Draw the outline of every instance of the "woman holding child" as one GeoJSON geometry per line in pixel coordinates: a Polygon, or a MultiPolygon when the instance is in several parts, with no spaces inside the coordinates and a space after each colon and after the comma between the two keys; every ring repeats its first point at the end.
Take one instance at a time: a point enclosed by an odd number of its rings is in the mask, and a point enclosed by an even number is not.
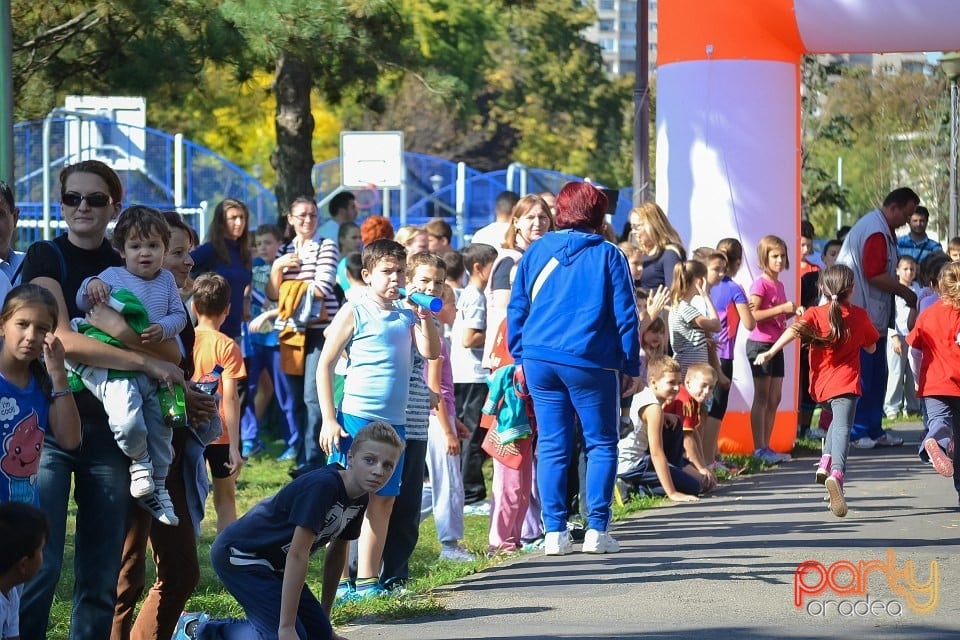
{"type": "Polygon", "coordinates": [[[343,293],[336,287],[336,271],[340,256],[335,239],[314,238],[318,225],[318,211],[316,203],[310,198],[298,197],[291,205],[286,221],[294,235],[291,241],[281,245],[278,258],[273,262],[266,290],[267,297],[272,300],[279,300],[281,309],[285,307],[286,296],[299,296],[300,303],[291,306],[308,311],[303,322],[293,317],[293,330],[302,335],[302,373],[285,372],[292,395],[293,416],[287,416],[290,424],[296,426],[299,434],[296,468],[291,472],[295,476],[325,464],[325,457],[319,446],[318,439],[322,420],[316,382],[316,373],[324,338],[323,332],[338,311],[343,293]]]}
{"type": "MultiPolygon", "coordinates": [[[[72,485],[77,506],[75,544],[75,578],[71,633],[76,638],[105,638],[110,636],[130,495],[129,460],[122,454],[107,423],[106,413],[90,392],[82,390],[75,393],[82,424],[82,444],[78,450],[62,450],[51,436],[46,439],[38,477],[41,508],[50,520],[51,529],[45,545],[43,566],[35,578],[25,586],[21,601],[21,637],[27,640],[45,638],[52,600],[59,580],[66,539],[67,507],[72,485]]],[[[132,349],[121,349],[80,334],[71,328],[70,319],[82,316],[76,305],[77,292],[85,278],[98,275],[104,268],[123,264],[106,237],[108,223],[120,212],[124,189],[117,174],[101,161],[85,161],[66,167],[59,176],[61,211],[68,231],[52,241],[35,243],[28,249],[21,280],[43,286],[55,296],[61,311],[56,333],[70,359],[90,365],[139,372],[167,384],[183,383],[183,374],[177,365],[132,349]]]]}
{"type": "Polygon", "coordinates": [[[639,372],[639,326],[632,279],[627,261],[619,249],[599,235],[605,219],[607,197],[590,184],[571,182],[562,188],[557,198],[556,230],[531,245],[519,262],[507,311],[509,348],[518,366],[517,385],[528,384],[538,424],[537,468],[547,555],[564,555],[573,549],[567,526],[566,478],[574,437],[574,415],[581,417],[587,456],[586,483],[587,531],[582,550],[589,553],[614,553],[620,548],[608,532],[617,462],[618,412],[621,387],[631,392],[639,372]]]}

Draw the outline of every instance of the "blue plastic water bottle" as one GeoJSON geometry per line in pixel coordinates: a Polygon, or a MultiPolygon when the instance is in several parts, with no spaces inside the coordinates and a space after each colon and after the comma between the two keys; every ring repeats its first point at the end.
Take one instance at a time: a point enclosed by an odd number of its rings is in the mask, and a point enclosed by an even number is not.
{"type": "Polygon", "coordinates": [[[222,365],[217,364],[210,373],[205,374],[195,382],[195,388],[199,391],[211,395],[215,395],[219,387],[220,380],[223,369],[222,365]]]}

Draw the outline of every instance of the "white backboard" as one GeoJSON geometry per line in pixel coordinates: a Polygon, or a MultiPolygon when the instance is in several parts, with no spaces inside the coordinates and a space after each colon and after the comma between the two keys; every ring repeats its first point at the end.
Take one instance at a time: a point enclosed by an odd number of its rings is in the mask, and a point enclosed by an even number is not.
{"type": "Polygon", "coordinates": [[[144,97],[114,96],[66,96],[64,109],[108,120],[110,124],[100,121],[90,121],[68,116],[65,125],[65,155],[67,164],[93,159],[103,161],[116,170],[142,171],[145,167],[146,129],[146,102],[144,97]]]}
{"type": "Polygon", "coordinates": [[[343,186],[349,189],[364,188],[372,185],[381,188],[401,188],[404,176],[404,156],[403,131],[343,131],[341,135],[341,181],[343,186]]]}

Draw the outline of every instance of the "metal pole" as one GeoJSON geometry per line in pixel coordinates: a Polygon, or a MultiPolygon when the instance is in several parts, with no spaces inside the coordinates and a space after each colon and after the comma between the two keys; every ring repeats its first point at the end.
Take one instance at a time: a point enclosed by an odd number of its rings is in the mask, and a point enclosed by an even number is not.
{"type": "Polygon", "coordinates": [[[14,183],[13,107],[12,66],[12,41],[11,4],[10,0],[0,0],[0,179],[11,185],[14,183]]]}
{"type": "Polygon", "coordinates": [[[958,149],[958,106],[958,100],[958,79],[955,75],[951,80],[950,126],[951,134],[950,138],[949,199],[948,240],[957,237],[958,194],[957,175],[958,149]]]}
{"type": "Polygon", "coordinates": [[[458,241],[458,246],[461,250],[465,248],[464,240],[465,232],[465,211],[466,189],[466,164],[460,161],[457,165],[456,196],[455,197],[456,219],[456,233],[458,241]]]}
{"type": "MultiPolygon", "coordinates": [[[[843,161],[842,155],[837,157],[837,186],[842,189],[843,161]]],[[[843,214],[842,209],[839,205],[837,208],[837,232],[843,226],[842,217],[843,214]]]]}
{"type": "Polygon", "coordinates": [[[50,198],[51,193],[50,184],[51,177],[50,164],[50,132],[54,110],[49,113],[43,121],[42,132],[42,211],[43,222],[42,236],[45,241],[51,239],[50,230],[51,209],[50,198]]]}
{"type": "Polygon", "coordinates": [[[177,133],[174,137],[174,159],[173,192],[174,207],[177,210],[184,206],[184,161],[183,146],[184,138],[182,133],[177,133]]]}
{"type": "Polygon", "coordinates": [[[633,165],[633,202],[637,205],[650,200],[649,165],[649,147],[650,143],[649,126],[649,63],[648,59],[649,35],[649,0],[637,0],[636,23],[636,65],[634,99],[634,142],[633,165]]]}

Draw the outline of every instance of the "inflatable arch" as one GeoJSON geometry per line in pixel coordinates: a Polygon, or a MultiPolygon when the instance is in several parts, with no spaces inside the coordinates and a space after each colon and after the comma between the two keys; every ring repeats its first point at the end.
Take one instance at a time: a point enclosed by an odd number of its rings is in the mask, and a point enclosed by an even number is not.
{"type": "MultiPolygon", "coordinates": [[[[960,3],[955,0],[660,0],[658,12],[657,199],[690,247],[713,245],[723,236],[739,237],[744,246],[744,265],[737,279],[745,286],[759,274],[755,250],[761,236],[773,233],[785,239],[790,248],[797,248],[800,214],[800,59],[806,53],[849,53],[943,51],[960,48],[960,3]]],[[[727,452],[750,452],[749,406],[752,390],[749,366],[742,356],[736,362],[730,408],[721,431],[721,449],[727,452]]],[[[786,383],[771,445],[780,452],[792,449],[796,420],[796,388],[786,383]]],[[[796,370],[796,349],[787,348],[787,371],[796,370]]],[[[796,300],[797,277],[784,280],[789,295],[796,300]]],[[[743,354],[744,332],[740,332],[738,354],[743,354]]]]}

